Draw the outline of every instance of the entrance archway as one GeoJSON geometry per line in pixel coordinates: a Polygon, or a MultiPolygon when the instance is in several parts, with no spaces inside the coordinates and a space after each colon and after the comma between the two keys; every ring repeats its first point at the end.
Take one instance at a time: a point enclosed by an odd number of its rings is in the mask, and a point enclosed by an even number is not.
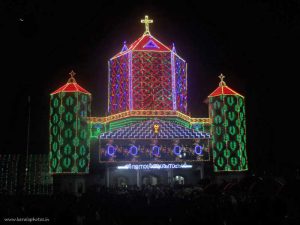
{"type": "Polygon", "coordinates": [[[185,181],[185,178],[184,177],[180,175],[177,175],[173,177],[174,184],[184,185],[185,181]]]}
{"type": "Polygon", "coordinates": [[[159,180],[157,176],[153,175],[145,175],[147,176],[143,176],[142,180],[142,184],[145,185],[157,185],[159,182],[159,180]]]}
{"type": "Polygon", "coordinates": [[[122,176],[118,176],[120,177],[117,177],[117,186],[120,187],[126,187],[128,182],[126,177],[122,176]]]}

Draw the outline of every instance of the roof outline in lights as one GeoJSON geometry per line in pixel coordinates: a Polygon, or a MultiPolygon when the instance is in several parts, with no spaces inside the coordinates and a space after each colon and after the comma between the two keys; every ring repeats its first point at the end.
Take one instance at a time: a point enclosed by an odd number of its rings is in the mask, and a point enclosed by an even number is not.
{"type": "Polygon", "coordinates": [[[51,95],[63,92],[80,92],[82,93],[91,95],[92,94],[78,84],[75,79],[74,76],[76,74],[73,70],[69,73],[71,76],[68,80],[66,84],[56,90],[49,95],[51,95]]]}
{"type": "Polygon", "coordinates": [[[245,97],[243,96],[227,86],[224,80],[225,77],[221,72],[220,76],[218,76],[220,79],[219,87],[214,90],[208,97],[214,97],[222,95],[237,95],[242,97],[243,98],[245,97]]]}
{"type": "Polygon", "coordinates": [[[222,95],[237,95],[242,97],[243,99],[244,97],[244,96],[238,93],[232,89],[227,86],[222,86],[217,88],[207,97],[214,97],[222,95]]]}
{"type": "Polygon", "coordinates": [[[131,44],[129,46],[127,50],[125,51],[121,51],[116,54],[112,57],[109,59],[112,60],[126,54],[130,52],[137,51],[144,51],[163,52],[171,52],[185,62],[187,62],[186,61],[170,48],[161,42],[153,36],[150,34],[144,34],[136,40],[131,44]],[[144,48],[144,47],[150,39],[151,40],[160,48],[148,48],[150,49],[144,48]]]}
{"type": "Polygon", "coordinates": [[[211,134],[184,127],[180,125],[173,122],[156,119],[152,120],[148,120],[140,122],[108,132],[104,133],[99,136],[100,139],[209,139],[211,134]],[[159,132],[157,133],[154,132],[153,127],[155,124],[159,124],[159,132]]]}

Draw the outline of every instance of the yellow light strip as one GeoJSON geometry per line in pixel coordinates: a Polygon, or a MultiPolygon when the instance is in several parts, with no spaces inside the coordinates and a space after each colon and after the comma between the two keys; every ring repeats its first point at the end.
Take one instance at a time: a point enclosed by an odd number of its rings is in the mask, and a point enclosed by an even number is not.
{"type": "Polygon", "coordinates": [[[117,120],[130,117],[178,117],[190,123],[211,123],[211,119],[209,118],[193,118],[185,114],[178,111],[166,110],[134,110],[132,111],[127,111],[115,114],[105,117],[88,117],[88,122],[93,123],[108,123],[117,120]]]}

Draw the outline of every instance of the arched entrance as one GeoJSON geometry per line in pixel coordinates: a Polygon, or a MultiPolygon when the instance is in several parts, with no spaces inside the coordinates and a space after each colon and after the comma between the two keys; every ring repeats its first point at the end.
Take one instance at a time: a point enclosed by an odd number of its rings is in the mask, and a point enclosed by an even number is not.
{"type": "Polygon", "coordinates": [[[127,178],[123,176],[119,176],[118,178],[117,176],[117,186],[120,187],[127,187],[128,181],[128,179],[127,178]]]}
{"type": "Polygon", "coordinates": [[[184,177],[180,175],[177,175],[173,177],[174,184],[184,185],[185,181],[185,178],[184,177]]]}
{"type": "Polygon", "coordinates": [[[145,185],[157,185],[159,182],[159,178],[157,176],[153,175],[145,175],[147,176],[143,176],[142,180],[142,184],[145,185]]]}

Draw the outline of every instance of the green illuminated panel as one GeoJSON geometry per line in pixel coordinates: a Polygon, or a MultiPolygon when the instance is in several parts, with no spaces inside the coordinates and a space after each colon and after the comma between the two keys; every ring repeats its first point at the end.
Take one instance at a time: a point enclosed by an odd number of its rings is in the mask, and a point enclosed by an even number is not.
{"type": "Polygon", "coordinates": [[[240,96],[236,95],[220,95],[222,96],[210,97],[209,102],[210,116],[212,120],[211,130],[212,138],[212,146],[214,165],[214,172],[225,171],[243,171],[248,169],[247,157],[246,148],[246,134],[245,111],[244,99],[240,96]]]}
{"type": "Polygon", "coordinates": [[[62,92],[50,96],[50,125],[49,129],[50,135],[50,152],[49,156],[50,160],[49,165],[50,169],[50,173],[88,173],[89,171],[90,151],[89,153],[90,145],[90,129],[89,125],[86,121],[86,117],[90,115],[90,110],[91,96],[83,93],[75,92],[62,92]]]}

